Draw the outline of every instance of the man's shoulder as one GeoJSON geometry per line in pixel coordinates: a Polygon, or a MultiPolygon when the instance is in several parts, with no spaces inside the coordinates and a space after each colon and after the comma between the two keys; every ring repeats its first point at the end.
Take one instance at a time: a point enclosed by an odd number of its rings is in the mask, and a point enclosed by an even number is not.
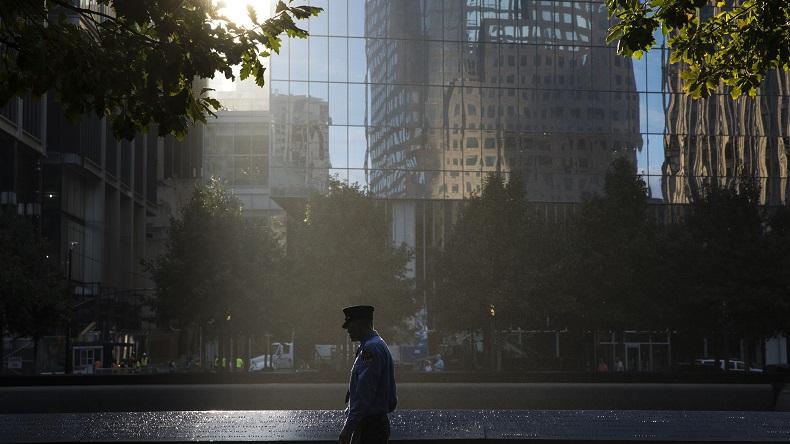
{"type": "Polygon", "coordinates": [[[388,347],[386,343],[379,335],[375,335],[365,341],[362,345],[361,352],[370,351],[368,352],[379,354],[389,353],[388,347]]]}

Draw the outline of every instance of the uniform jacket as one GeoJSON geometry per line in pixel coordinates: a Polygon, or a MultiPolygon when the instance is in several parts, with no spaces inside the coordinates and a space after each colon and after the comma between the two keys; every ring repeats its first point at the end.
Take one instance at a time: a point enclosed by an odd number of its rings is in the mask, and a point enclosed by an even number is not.
{"type": "Polygon", "coordinates": [[[344,428],[354,430],[361,419],[367,416],[386,414],[394,411],[397,405],[393,360],[384,340],[374,331],[362,340],[352,368],[349,389],[347,396],[348,406],[346,410],[347,418],[344,428]]]}

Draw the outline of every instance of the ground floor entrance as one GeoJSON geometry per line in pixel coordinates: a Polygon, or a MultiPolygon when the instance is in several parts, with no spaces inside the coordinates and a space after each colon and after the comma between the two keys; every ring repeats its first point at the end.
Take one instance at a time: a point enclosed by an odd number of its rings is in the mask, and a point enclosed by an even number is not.
{"type": "Polygon", "coordinates": [[[599,365],[595,368],[604,368],[609,371],[656,372],[666,371],[670,369],[672,364],[671,349],[671,340],[670,333],[664,332],[625,331],[621,332],[597,332],[596,360],[599,365]],[[600,362],[606,365],[601,367],[600,362]]]}

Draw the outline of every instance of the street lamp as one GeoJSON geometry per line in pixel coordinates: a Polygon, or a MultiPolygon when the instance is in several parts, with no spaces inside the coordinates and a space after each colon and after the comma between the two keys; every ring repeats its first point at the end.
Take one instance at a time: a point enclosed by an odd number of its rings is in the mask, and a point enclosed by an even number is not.
{"type": "Polygon", "coordinates": [[[233,345],[232,332],[230,328],[230,323],[232,319],[230,310],[226,310],[224,314],[224,320],[223,327],[225,334],[225,338],[228,342],[227,341],[227,345],[223,339],[223,347],[224,351],[223,356],[223,362],[226,366],[224,370],[229,371],[233,371],[234,364],[235,362],[233,358],[233,345]]]}
{"type": "Polygon", "coordinates": [[[494,304],[490,304],[488,312],[489,316],[490,323],[491,339],[490,358],[491,364],[491,369],[494,370],[499,371],[500,367],[500,364],[497,347],[496,328],[495,320],[496,314],[496,308],[494,304]]]}
{"type": "Polygon", "coordinates": [[[67,292],[66,296],[67,308],[66,331],[65,340],[65,354],[64,373],[69,374],[73,373],[73,359],[71,339],[72,316],[73,312],[72,302],[72,291],[73,252],[75,248],[80,245],[77,241],[72,241],[69,245],[67,258],[68,262],[67,273],[67,292]]]}

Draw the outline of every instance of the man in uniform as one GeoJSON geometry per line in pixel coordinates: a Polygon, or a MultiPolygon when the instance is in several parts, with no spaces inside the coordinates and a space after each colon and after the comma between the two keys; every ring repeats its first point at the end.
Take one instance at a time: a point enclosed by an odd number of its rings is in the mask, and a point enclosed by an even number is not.
{"type": "Polygon", "coordinates": [[[395,410],[397,403],[393,361],[386,343],[373,328],[373,306],[352,306],[344,309],[345,321],[342,327],[347,330],[351,340],[360,342],[352,369],[349,389],[346,396],[347,407],[345,411],[347,417],[339,437],[340,444],[370,444],[387,443],[390,433],[390,426],[387,414],[395,410]]]}

